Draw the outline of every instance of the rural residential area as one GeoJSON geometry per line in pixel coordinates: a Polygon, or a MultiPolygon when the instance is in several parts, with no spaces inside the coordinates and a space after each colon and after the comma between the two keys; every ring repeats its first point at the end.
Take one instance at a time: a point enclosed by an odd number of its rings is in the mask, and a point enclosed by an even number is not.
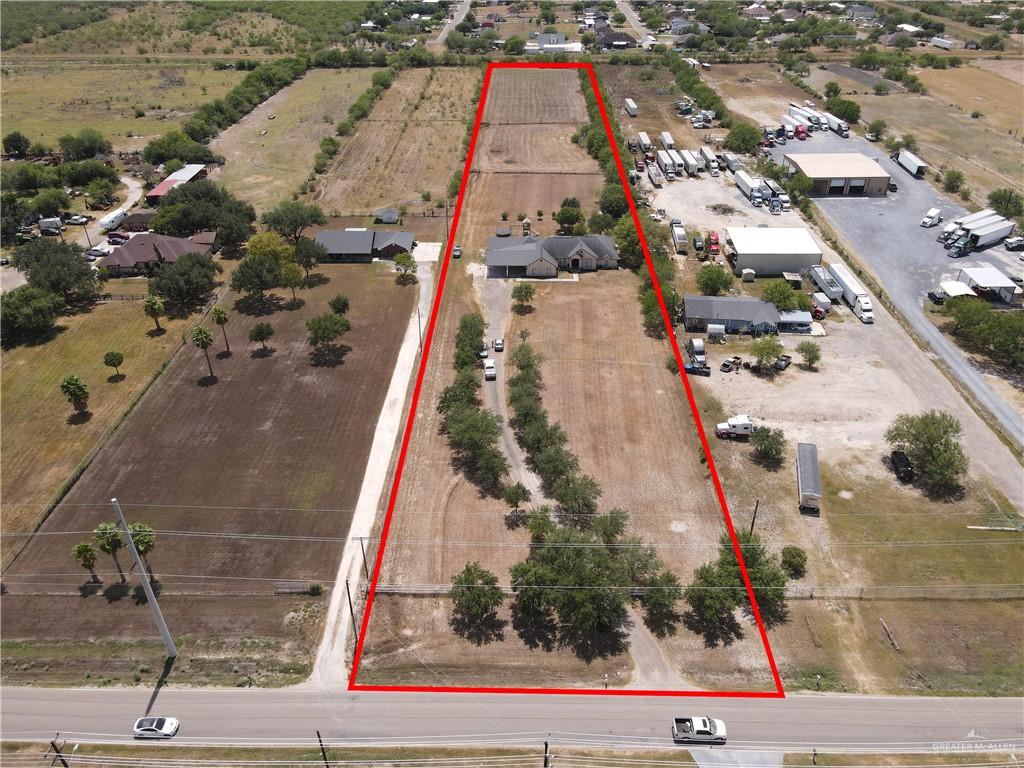
{"type": "Polygon", "coordinates": [[[1024,743],[1024,8],[1021,0],[131,0],[9,0],[0,5],[0,757],[3,765],[518,766],[1017,766],[1024,743]]]}

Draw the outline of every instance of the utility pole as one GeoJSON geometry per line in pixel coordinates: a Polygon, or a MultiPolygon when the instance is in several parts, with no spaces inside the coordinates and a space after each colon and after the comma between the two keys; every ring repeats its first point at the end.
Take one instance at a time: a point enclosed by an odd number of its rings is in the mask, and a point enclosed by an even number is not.
{"type": "Polygon", "coordinates": [[[359,537],[360,546],[362,555],[362,561],[365,579],[369,580],[369,576],[365,550],[364,537],[359,537]]]}
{"type": "Polygon", "coordinates": [[[546,738],[544,745],[543,768],[550,768],[549,742],[546,738]]]}
{"type": "Polygon", "coordinates": [[[353,626],[354,628],[356,624],[353,605],[348,578],[345,581],[345,587],[348,600],[348,605],[350,609],[350,614],[353,626]]]}
{"type": "Polygon", "coordinates": [[[755,507],[752,518],[748,535],[753,536],[754,528],[756,521],[759,504],[759,499],[757,499],[755,503],[755,507]]]}
{"type": "Polygon", "coordinates": [[[176,647],[165,621],[152,588],[149,577],[132,538],[120,505],[116,498],[112,498],[111,502],[117,515],[118,523],[124,534],[137,571],[140,576],[141,583],[148,602],[152,609],[159,632],[165,644],[168,659],[174,659],[177,654],[176,647]]]}
{"type": "Polygon", "coordinates": [[[449,202],[447,198],[445,200],[445,240],[449,239],[449,202]]]}
{"type": "Polygon", "coordinates": [[[328,760],[327,754],[323,743],[321,735],[319,729],[316,732],[322,756],[323,761],[325,768],[330,768],[330,764],[328,760]]]}
{"type": "Polygon", "coordinates": [[[85,233],[89,247],[92,248],[93,246],[91,239],[88,232],[88,225],[84,223],[83,228],[83,232],[85,233]]]}
{"type": "Polygon", "coordinates": [[[58,746],[57,740],[59,737],[59,731],[50,742],[49,747],[44,757],[50,756],[51,750],[53,753],[50,763],[51,768],[59,762],[63,768],[69,768],[69,764],[63,754],[62,749],[66,742],[62,741],[58,746]]]}

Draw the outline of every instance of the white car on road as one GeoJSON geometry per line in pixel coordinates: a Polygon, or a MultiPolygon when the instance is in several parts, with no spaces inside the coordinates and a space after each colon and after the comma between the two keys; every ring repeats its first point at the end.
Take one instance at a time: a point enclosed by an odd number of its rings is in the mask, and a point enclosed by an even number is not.
{"type": "Polygon", "coordinates": [[[145,717],[136,720],[133,726],[133,736],[138,739],[159,739],[170,738],[176,735],[179,729],[179,722],[176,718],[164,717],[145,717]]]}

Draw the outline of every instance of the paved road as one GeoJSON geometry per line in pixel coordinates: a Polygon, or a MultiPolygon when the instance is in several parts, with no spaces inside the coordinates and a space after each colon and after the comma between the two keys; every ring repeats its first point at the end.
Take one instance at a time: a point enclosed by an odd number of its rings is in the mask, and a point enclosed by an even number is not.
{"type": "Polygon", "coordinates": [[[628,21],[634,28],[640,37],[638,42],[642,45],[648,36],[653,36],[653,33],[644,26],[638,15],[633,9],[628,0],[616,0],[617,9],[625,15],[628,21]]]}
{"type": "Polygon", "coordinates": [[[858,256],[877,277],[881,285],[918,335],[927,342],[953,373],[1003,426],[1004,430],[1017,445],[1024,447],[1024,419],[1015,407],[1000,396],[954,344],[944,337],[924,314],[923,307],[927,292],[936,289],[940,280],[954,279],[962,267],[995,265],[1011,276],[1022,274],[1021,262],[1001,247],[990,248],[961,259],[951,260],[935,238],[941,227],[926,229],[919,226],[920,219],[929,208],[940,207],[947,222],[965,212],[964,208],[937,191],[924,181],[914,179],[887,156],[882,149],[857,136],[844,139],[827,132],[813,134],[812,140],[791,142],[773,151],[778,158],[787,153],[816,152],[861,152],[876,159],[899,185],[899,191],[884,198],[826,198],[815,200],[833,225],[854,248],[858,256]]]}
{"type": "MultiPolygon", "coordinates": [[[[604,746],[671,747],[667,734],[671,717],[682,712],[706,712],[726,720],[731,747],[797,751],[931,751],[937,742],[970,741],[980,749],[998,743],[1024,747],[1024,703],[1021,699],[864,697],[845,695],[802,695],[780,700],[720,699],[679,700],[639,697],[424,694],[371,694],[302,689],[182,689],[160,691],[152,708],[154,714],[177,716],[182,722],[178,744],[266,744],[309,743],[317,728],[331,744],[516,743],[538,745],[550,731],[555,745],[591,743],[604,746]]],[[[51,689],[5,688],[0,692],[3,739],[48,739],[57,731],[70,740],[123,741],[132,719],[146,712],[152,694],[147,689],[51,689]]]]}
{"type": "Polygon", "coordinates": [[[453,15],[452,19],[448,21],[442,29],[437,38],[429,41],[430,46],[439,46],[443,45],[448,34],[460,23],[461,23],[469,11],[471,6],[471,0],[462,0],[453,15]]]}

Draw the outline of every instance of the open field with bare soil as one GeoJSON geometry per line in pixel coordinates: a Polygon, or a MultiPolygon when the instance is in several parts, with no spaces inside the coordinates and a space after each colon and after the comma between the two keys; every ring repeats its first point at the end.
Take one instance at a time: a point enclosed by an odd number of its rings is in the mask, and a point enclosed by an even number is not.
{"type": "Polygon", "coordinates": [[[571,134],[566,134],[565,126],[560,124],[531,126],[527,131],[518,125],[494,125],[481,130],[474,159],[474,170],[483,173],[549,174],[595,173],[594,163],[584,149],[570,140],[571,134]]]}
{"type": "Polygon", "coordinates": [[[579,75],[573,70],[500,70],[493,74],[483,119],[483,124],[522,125],[553,123],[579,124],[587,121],[586,103],[579,85],[579,75]]]}
{"type": "Polygon", "coordinates": [[[398,286],[388,265],[322,265],[323,282],[298,294],[305,305],[291,309],[282,295],[272,301],[270,315],[241,314],[231,293],[224,304],[231,312],[227,333],[233,351],[227,356],[218,327],[210,354],[217,381],[210,382],[203,353],[192,347],[183,351],[89,468],[4,576],[9,595],[3,614],[4,641],[84,641],[98,638],[151,636],[147,606],[132,602],[136,631],[129,631],[118,619],[132,587],[119,587],[113,561],[103,556],[97,567],[105,583],[102,587],[81,586],[89,576],[68,556],[71,548],[99,523],[112,518],[108,498],[119,496],[130,520],[148,523],[157,530],[157,548],[150,558],[160,584],[164,609],[177,615],[175,631],[206,643],[230,634],[222,615],[233,613],[239,625],[251,624],[274,638],[287,631],[286,615],[295,607],[295,596],[274,597],[275,581],[327,582],[334,577],[384,395],[415,296],[415,288],[398,286]],[[341,292],[350,298],[352,330],[345,336],[337,365],[312,365],[304,321],[327,310],[326,300],[341,292]],[[269,356],[245,340],[249,329],[258,321],[268,321],[276,331],[269,356]],[[31,619],[53,605],[54,596],[79,601],[57,626],[31,619]]]}
{"type": "Polygon", "coordinates": [[[211,179],[222,184],[237,197],[253,204],[259,213],[290,197],[311,172],[320,140],[335,133],[335,125],[347,115],[348,108],[368,87],[375,69],[312,70],[259,105],[239,122],[220,133],[210,144],[212,151],[225,157],[225,164],[212,174],[211,179]]]}
{"type": "Polygon", "coordinates": [[[3,94],[4,132],[19,130],[31,139],[55,148],[60,136],[88,127],[97,129],[109,139],[115,149],[141,149],[149,139],[179,126],[200,104],[222,97],[243,78],[245,73],[233,70],[215,70],[208,65],[171,62],[160,63],[58,62],[48,59],[19,60],[5,63],[0,78],[3,94]]]}
{"type": "Polygon", "coordinates": [[[757,125],[776,125],[788,108],[789,102],[802,103],[807,95],[783,77],[771,64],[717,64],[710,71],[702,73],[703,78],[721,95],[729,110],[749,119],[757,125]]]}
{"type": "MultiPolygon", "coordinates": [[[[77,466],[138,395],[179,345],[189,320],[164,318],[161,322],[167,333],[153,336],[154,322],[144,315],[140,301],[113,301],[98,304],[88,312],[61,317],[54,338],[44,343],[3,350],[1,372],[3,421],[2,434],[2,527],[5,534],[21,534],[35,529],[45,508],[77,466]],[[90,387],[88,420],[72,419],[73,410],[58,387],[62,378],[72,371],[90,387]],[[113,369],[103,365],[103,355],[110,350],[123,352],[122,379],[118,379],[113,369]]],[[[20,548],[21,541],[9,537],[4,544],[4,563],[20,548]]],[[[145,284],[135,282],[135,292],[145,292],[145,284]]]]}
{"type": "Polygon", "coordinates": [[[417,69],[404,70],[376,104],[368,117],[358,122],[352,136],[340,138],[341,148],[326,172],[319,179],[308,201],[318,204],[329,214],[367,213],[377,207],[405,207],[413,212],[432,207],[446,196],[447,184],[462,162],[461,144],[479,85],[479,71],[471,68],[439,68],[435,70],[417,69]]]}

